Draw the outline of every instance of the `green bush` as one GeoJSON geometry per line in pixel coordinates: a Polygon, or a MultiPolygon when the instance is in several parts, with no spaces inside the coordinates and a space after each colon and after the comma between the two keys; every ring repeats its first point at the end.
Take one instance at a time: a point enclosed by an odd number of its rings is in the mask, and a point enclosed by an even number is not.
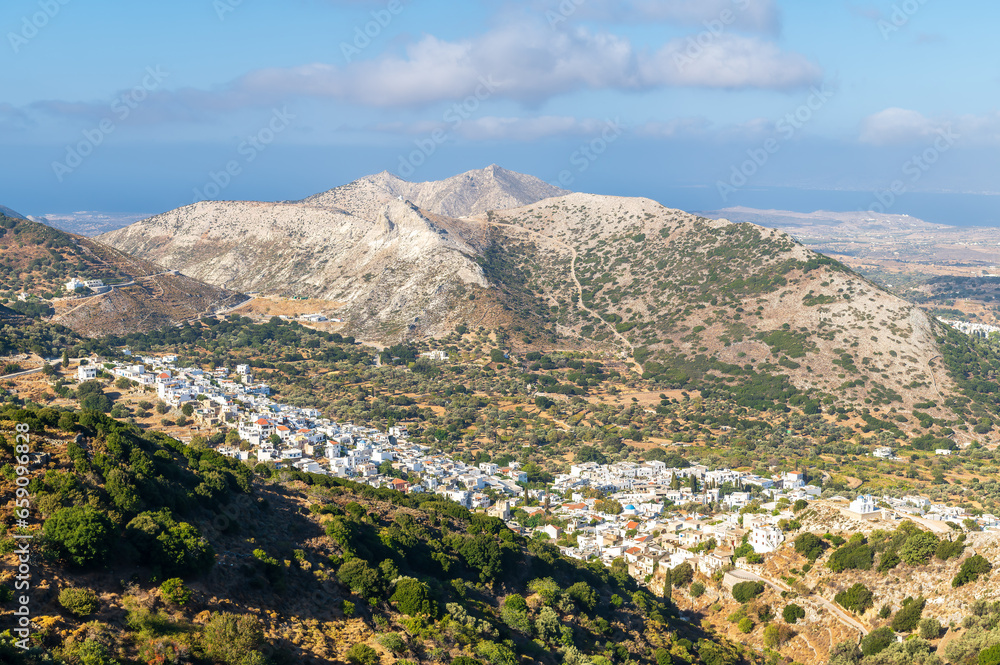
{"type": "Polygon", "coordinates": [[[206,625],[203,632],[203,643],[208,654],[214,659],[230,665],[264,665],[265,659],[259,650],[264,642],[262,625],[256,617],[249,615],[240,615],[227,612],[215,613],[206,625]]]}
{"type": "Polygon", "coordinates": [[[752,620],[748,617],[744,617],[738,622],[737,627],[740,631],[742,633],[746,634],[751,632],[754,628],[754,624],[752,620]]]}
{"type": "Polygon", "coordinates": [[[691,598],[698,598],[702,596],[705,592],[706,588],[704,584],[700,582],[693,582],[690,587],[689,591],[691,598]]]}
{"type": "Polygon", "coordinates": [[[937,639],[941,635],[942,627],[941,623],[937,619],[931,618],[927,618],[920,621],[918,625],[919,630],[919,634],[922,639],[931,640],[937,639]]]}
{"type": "Polygon", "coordinates": [[[964,560],[959,571],[952,581],[952,586],[956,588],[977,580],[981,575],[989,573],[992,569],[992,564],[978,553],[964,560]]]}
{"type": "Polygon", "coordinates": [[[873,548],[863,539],[853,539],[833,552],[826,564],[833,572],[840,572],[851,569],[864,570],[870,570],[873,563],[873,548]]]}
{"type": "Polygon", "coordinates": [[[59,556],[78,566],[84,567],[99,566],[107,561],[114,535],[112,521],[103,514],[88,506],[64,508],[58,510],[44,523],[44,535],[59,556]]]}
{"type": "Polygon", "coordinates": [[[899,556],[902,561],[910,565],[924,565],[928,563],[937,550],[940,544],[940,540],[933,533],[927,532],[919,532],[910,536],[902,546],[899,551],[899,556]]]}
{"type": "Polygon", "coordinates": [[[882,627],[873,631],[861,640],[861,651],[864,656],[871,656],[879,653],[895,642],[895,635],[891,628],[887,627],[882,627]]]}
{"type": "Polygon", "coordinates": [[[741,603],[747,603],[763,593],[765,586],[760,583],[752,581],[736,583],[733,587],[732,592],[734,599],[741,603]]]}
{"type": "Polygon", "coordinates": [[[852,611],[858,614],[862,614],[873,605],[874,598],[872,592],[864,585],[860,583],[856,583],[851,587],[835,596],[835,601],[843,607],[852,611]]]}
{"type": "Polygon", "coordinates": [[[916,627],[921,618],[926,603],[925,598],[921,597],[916,600],[911,600],[903,605],[893,618],[891,628],[898,633],[913,631],[916,627]]]}
{"type": "Polygon", "coordinates": [[[99,608],[99,601],[95,592],[89,589],[83,588],[65,588],[59,592],[58,601],[61,606],[77,617],[85,617],[94,613],[99,608]]]}
{"type": "Polygon", "coordinates": [[[822,539],[811,533],[806,532],[802,534],[795,539],[794,543],[795,551],[804,556],[813,562],[821,556],[826,546],[822,539]]]}
{"type": "Polygon", "coordinates": [[[186,522],[177,522],[166,508],[158,511],[149,511],[141,513],[129,522],[126,528],[126,536],[129,540],[143,556],[143,562],[152,565],[159,565],[166,574],[183,576],[200,574],[208,571],[215,562],[215,550],[194,526],[186,522]]]}
{"type": "Polygon", "coordinates": [[[182,606],[188,603],[192,596],[192,590],[184,584],[183,580],[179,578],[170,578],[162,583],[159,588],[161,596],[166,600],[174,604],[182,606]]]}
{"type": "Polygon", "coordinates": [[[407,646],[404,640],[399,633],[393,632],[380,635],[377,639],[377,642],[383,647],[395,654],[400,654],[407,651],[407,646]]]}
{"type": "Polygon", "coordinates": [[[366,644],[360,643],[356,643],[349,648],[346,654],[347,661],[353,665],[378,665],[380,659],[377,652],[371,647],[366,644]]]}
{"type": "Polygon", "coordinates": [[[588,612],[593,611],[597,604],[598,598],[591,586],[585,582],[580,581],[573,584],[566,591],[566,595],[582,610],[588,612]]]}
{"type": "Polygon", "coordinates": [[[782,614],[784,621],[789,624],[795,624],[800,619],[805,618],[805,610],[797,604],[791,603],[786,606],[783,611],[782,614]]]}
{"type": "Polygon", "coordinates": [[[978,665],[1000,665],[1000,644],[996,644],[979,652],[978,657],[978,665]]]}
{"type": "Polygon", "coordinates": [[[437,605],[431,597],[429,587],[416,579],[406,577],[397,581],[394,592],[390,599],[400,612],[409,616],[426,615],[433,618],[437,616],[437,605]]]}
{"type": "Polygon", "coordinates": [[[380,599],[384,593],[384,587],[378,572],[361,559],[354,558],[349,560],[342,565],[338,571],[338,579],[353,592],[361,596],[371,603],[380,599]]]}

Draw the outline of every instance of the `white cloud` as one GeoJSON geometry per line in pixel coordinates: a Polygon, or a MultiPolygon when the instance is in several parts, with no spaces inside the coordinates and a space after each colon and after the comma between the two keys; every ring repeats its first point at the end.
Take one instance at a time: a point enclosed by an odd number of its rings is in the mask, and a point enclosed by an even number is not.
{"type": "Polygon", "coordinates": [[[319,63],[291,68],[275,68],[251,72],[217,93],[243,101],[271,99],[292,95],[332,99],[372,107],[415,107],[484,94],[484,80],[490,82],[485,95],[534,105],[554,96],[580,90],[639,91],[667,87],[789,90],[817,83],[823,75],[820,68],[800,54],[784,52],[773,43],[757,38],[723,34],[698,43],[694,38],[673,40],[655,52],[635,49],[627,39],[610,33],[594,33],[582,28],[554,31],[535,25],[507,25],[473,39],[450,43],[429,35],[410,45],[404,55],[389,55],[340,67],[319,63]]]}
{"type": "Polygon", "coordinates": [[[862,121],[859,137],[860,142],[877,146],[924,143],[937,137],[942,133],[959,136],[962,142],[971,145],[1000,145],[1000,112],[996,111],[980,115],[968,114],[964,115],[928,117],[917,111],[899,108],[889,108],[869,116],[862,121]]]}
{"type": "Polygon", "coordinates": [[[379,123],[369,128],[381,132],[411,135],[428,135],[435,131],[444,131],[468,140],[479,141],[501,140],[508,141],[533,141],[550,137],[567,136],[586,136],[601,132],[609,121],[590,118],[577,118],[569,116],[508,117],[487,116],[465,120],[460,123],[418,121],[411,123],[379,123]]]}
{"type": "Polygon", "coordinates": [[[703,27],[708,23],[718,22],[726,28],[774,35],[780,31],[780,14],[774,0],[543,0],[535,5],[546,13],[553,22],[560,18],[573,19],[589,19],[603,22],[638,23],[661,22],[687,26],[703,27]],[[576,10],[568,10],[573,5],[576,10]]]}

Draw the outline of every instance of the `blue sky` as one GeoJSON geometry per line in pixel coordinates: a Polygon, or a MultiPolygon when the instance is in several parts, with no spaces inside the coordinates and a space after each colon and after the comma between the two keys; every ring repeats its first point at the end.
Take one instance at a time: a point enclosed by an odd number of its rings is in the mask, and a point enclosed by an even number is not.
{"type": "Polygon", "coordinates": [[[1000,160],[996,27],[1000,6],[983,1],[891,0],[817,2],[781,0],[542,0],[453,2],[386,0],[177,0],[167,3],[60,0],[6,0],[0,8],[0,202],[28,215],[83,210],[159,212],[203,198],[280,200],[300,198],[384,169],[411,180],[436,179],[495,163],[580,191],[648,196],[676,208],[712,209],[742,203],[760,206],[794,201],[798,209],[843,200],[845,205],[908,213],[908,201],[928,193],[995,194],[1000,160]]]}

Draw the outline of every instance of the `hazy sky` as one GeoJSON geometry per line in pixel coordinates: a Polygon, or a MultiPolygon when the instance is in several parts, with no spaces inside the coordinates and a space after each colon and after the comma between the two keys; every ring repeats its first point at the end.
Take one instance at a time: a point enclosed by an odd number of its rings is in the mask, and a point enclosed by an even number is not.
{"type": "Polygon", "coordinates": [[[0,7],[0,170],[0,203],[27,214],[81,210],[157,212],[204,199],[297,199],[384,169],[411,180],[431,180],[495,163],[577,190],[647,196],[678,207],[713,208],[760,199],[771,188],[856,191],[857,199],[905,213],[907,196],[921,192],[996,193],[1000,150],[996,25],[1000,24],[1000,5],[984,1],[646,0],[529,0],[514,2],[363,0],[176,0],[165,3],[94,0],[5,0],[0,7]]]}

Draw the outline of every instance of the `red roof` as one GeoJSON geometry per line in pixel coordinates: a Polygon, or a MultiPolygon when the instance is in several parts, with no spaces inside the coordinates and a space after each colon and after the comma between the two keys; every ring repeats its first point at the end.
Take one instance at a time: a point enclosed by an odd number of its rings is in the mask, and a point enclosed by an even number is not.
{"type": "Polygon", "coordinates": [[[639,554],[643,551],[639,548],[637,547],[633,547],[626,550],[626,553],[631,554],[639,554]]]}
{"type": "Polygon", "coordinates": [[[256,422],[256,424],[261,425],[270,425],[269,421],[264,418],[259,418],[256,422]]]}
{"type": "Polygon", "coordinates": [[[636,529],[641,525],[637,522],[633,521],[629,521],[626,526],[628,530],[636,529]]]}
{"type": "Polygon", "coordinates": [[[395,479],[390,483],[397,486],[401,485],[405,485],[409,483],[406,483],[408,482],[401,479],[395,479]]]}
{"type": "Polygon", "coordinates": [[[306,428],[302,428],[298,430],[297,429],[297,433],[306,433],[310,432],[310,430],[306,428]]]}
{"type": "Polygon", "coordinates": [[[569,510],[586,510],[588,507],[586,503],[575,503],[573,504],[563,504],[563,507],[569,510]]]}
{"type": "Polygon", "coordinates": [[[170,378],[170,374],[166,372],[165,372],[158,374],[158,378],[160,378],[165,379],[170,378]]]}
{"type": "Polygon", "coordinates": [[[279,425],[276,429],[283,432],[287,432],[292,431],[288,427],[283,425],[279,425]]]}

